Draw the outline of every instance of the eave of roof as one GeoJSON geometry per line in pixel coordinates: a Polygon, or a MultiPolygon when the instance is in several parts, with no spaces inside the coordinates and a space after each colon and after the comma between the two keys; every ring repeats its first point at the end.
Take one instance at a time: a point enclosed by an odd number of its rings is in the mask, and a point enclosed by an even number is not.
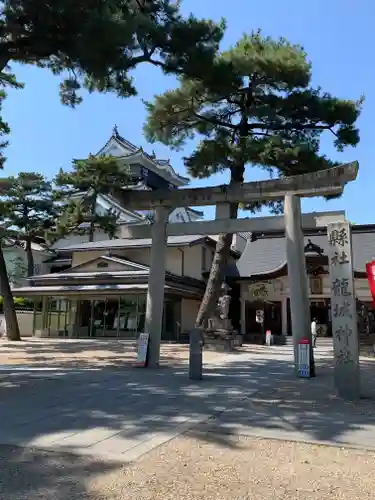
{"type": "MultiPolygon", "coordinates": [[[[150,267],[133,261],[112,255],[103,255],[67,270],[41,275],[36,275],[25,279],[35,284],[35,286],[42,286],[41,283],[46,282],[53,282],[63,284],[67,282],[75,282],[81,280],[85,282],[93,281],[100,283],[115,280],[119,283],[129,280],[131,282],[141,282],[148,281],[150,271],[150,267]],[[98,269],[78,271],[96,261],[106,261],[112,263],[124,265],[124,269],[110,270],[111,269],[99,270],[98,269]]],[[[205,289],[205,282],[198,279],[186,276],[179,276],[167,271],[165,277],[167,282],[176,283],[186,286],[201,289],[205,289]]]]}
{"type": "MultiPolygon", "coordinates": [[[[22,239],[18,239],[10,237],[3,239],[3,246],[4,250],[8,249],[17,248],[24,250],[25,250],[26,244],[26,240],[22,239]]],[[[37,243],[33,241],[31,243],[31,247],[34,253],[35,252],[36,252],[48,255],[53,254],[53,250],[52,252],[45,244],[37,243]]]]}
{"type": "MultiPolygon", "coordinates": [[[[60,296],[89,294],[90,296],[105,293],[109,293],[112,295],[120,295],[125,292],[140,291],[146,292],[149,284],[136,284],[124,284],[80,285],[58,286],[25,287],[15,288],[13,291],[15,295],[20,296],[46,296],[44,295],[60,296]]],[[[165,292],[176,293],[183,296],[186,295],[201,298],[202,293],[198,291],[189,290],[182,287],[165,284],[165,292]]]]}
{"type": "Polygon", "coordinates": [[[73,267],[67,270],[59,271],[54,273],[50,273],[42,275],[35,275],[27,277],[28,280],[41,280],[53,278],[56,279],[68,276],[68,277],[89,276],[97,276],[106,275],[121,276],[127,273],[149,273],[150,267],[131,260],[122,258],[114,255],[102,255],[102,256],[91,259],[73,267]],[[109,263],[113,263],[122,265],[126,268],[132,268],[132,270],[127,269],[123,271],[115,271],[99,270],[78,272],[76,271],[87,266],[95,262],[96,261],[105,261],[109,263]]]}
{"type": "MultiPolygon", "coordinates": [[[[152,238],[146,238],[144,239],[117,239],[97,241],[98,242],[85,243],[59,248],[59,252],[65,253],[66,252],[75,252],[86,251],[123,249],[130,248],[146,248],[152,246],[152,238]]],[[[192,246],[204,242],[216,244],[214,240],[208,236],[200,235],[188,235],[184,236],[172,236],[168,237],[167,244],[170,247],[192,246]]]]}
{"type": "Polygon", "coordinates": [[[193,208],[191,207],[186,207],[186,210],[191,212],[202,217],[204,216],[204,212],[193,208]]]}
{"type": "MultiPolygon", "coordinates": [[[[284,234],[279,232],[270,232],[259,235],[253,235],[253,241],[248,241],[241,257],[233,266],[228,267],[227,274],[228,277],[249,279],[262,277],[279,273],[287,266],[286,249],[286,242],[284,234]]],[[[352,233],[353,255],[353,267],[356,274],[365,272],[365,264],[375,258],[375,225],[367,226],[361,228],[354,226],[352,233]]],[[[328,245],[327,230],[323,229],[311,231],[304,231],[306,246],[309,240],[323,249],[325,256],[328,252],[328,245]]]]}
{"type": "Polygon", "coordinates": [[[72,262],[72,258],[68,257],[64,257],[57,256],[53,257],[52,257],[44,261],[44,263],[49,264],[69,264],[72,262]]]}

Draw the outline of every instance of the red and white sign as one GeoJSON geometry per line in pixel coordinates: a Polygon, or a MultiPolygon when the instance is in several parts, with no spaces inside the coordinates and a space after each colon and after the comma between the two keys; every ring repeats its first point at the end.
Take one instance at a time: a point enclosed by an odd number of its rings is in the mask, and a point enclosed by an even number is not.
{"type": "Polygon", "coordinates": [[[267,330],[266,333],[266,344],[267,346],[271,346],[272,340],[272,335],[271,330],[267,330]]]}
{"type": "Polygon", "coordinates": [[[373,301],[374,308],[375,306],[375,261],[371,262],[366,264],[366,269],[369,286],[373,301]]]}
{"type": "Polygon", "coordinates": [[[301,378],[310,378],[310,343],[308,339],[301,339],[298,343],[298,373],[301,378]]]}

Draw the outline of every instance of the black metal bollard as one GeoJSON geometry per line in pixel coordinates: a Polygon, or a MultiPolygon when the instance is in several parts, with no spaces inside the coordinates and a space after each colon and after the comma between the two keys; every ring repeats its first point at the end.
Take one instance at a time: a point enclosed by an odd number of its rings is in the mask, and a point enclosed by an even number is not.
{"type": "Polygon", "coordinates": [[[189,378],[192,380],[202,380],[203,376],[203,335],[202,330],[198,328],[194,328],[194,329],[190,331],[189,340],[189,378]]]}

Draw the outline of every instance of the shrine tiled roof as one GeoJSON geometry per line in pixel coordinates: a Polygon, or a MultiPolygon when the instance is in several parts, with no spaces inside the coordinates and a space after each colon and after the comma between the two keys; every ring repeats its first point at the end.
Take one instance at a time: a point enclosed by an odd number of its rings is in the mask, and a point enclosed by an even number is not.
{"type": "MultiPolygon", "coordinates": [[[[60,252],[72,252],[98,250],[108,249],[109,250],[127,248],[142,248],[151,247],[152,243],[152,238],[145,238],[143,239],[117,239],[107,240],[70,245],[59,249],[60,252]]],[[[179,236],[169,236],[167,240],[167,246],[188,246],[206,242],[216,246],[216,241],[209,237],[204,235],[183,235],[179,236]]]]}
{"type": "MultiPolygon", "coordinates": [[[[287,265],[286,244],[286,240],[284,234],[279,232],[275,233],[264,233],[266,234],[253,235],[253,241],[248,240],[244,251],[239,260],[227,269],[227,276],[236,277],[253,277],[275,273],[287,265]]],[[[354,226],[352,230],[353,262],[353,267],[356,272],[365,272],[365,264],[375,258],[375,225],[368,225],[366,226],[354,226]]],[[[328,240],[325,228],[314,231],[305,232],[305,247],[310,242],[323,250],[323,254],[327,256],[328,248],[328,240]]]]}

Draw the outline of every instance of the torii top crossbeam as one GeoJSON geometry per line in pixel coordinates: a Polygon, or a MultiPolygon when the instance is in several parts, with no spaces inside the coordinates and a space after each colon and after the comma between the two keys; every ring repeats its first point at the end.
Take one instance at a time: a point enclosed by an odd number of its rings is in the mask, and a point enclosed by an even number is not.
{"type": "Polygon", "coordinates": [[[356,179],[359,167],[358,162],[354,161],[350,163],[317,172],[276,179],[238,184],[199,188],[195,188],[172,190],[139,191],[123,190],[116,192],[125,206],[130,209],[146,210],[161,206],[170,207],[205,206],[220,203],[248,203],[261,200],[274,200],[283,199],[285,195],[292,194],[304,197],[323,196],[341,194],[346,184],[356,179]]]}

